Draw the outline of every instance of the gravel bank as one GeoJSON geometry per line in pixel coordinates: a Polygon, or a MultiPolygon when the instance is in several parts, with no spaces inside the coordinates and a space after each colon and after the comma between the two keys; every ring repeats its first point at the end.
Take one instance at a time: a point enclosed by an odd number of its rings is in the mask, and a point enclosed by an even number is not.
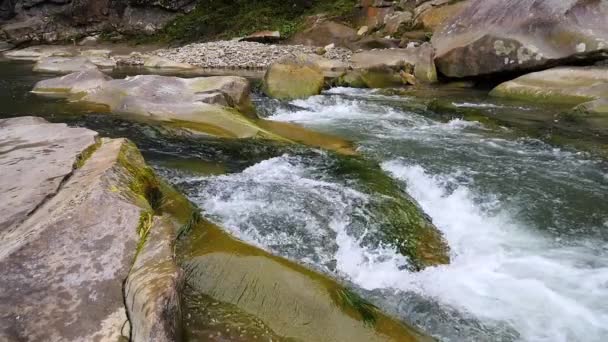
{"type": "MultiPolygon", "coordinates": [[[[300,45],[275,45],[250,42],[226,41],[215,41],[217,42],[199,43],[191,44],[176,48],[156,50],[153,54],[181,63],[186,63],[204,68],[237,68],[246,69],[265,68],[282,57],[294,54],[303,53],[314,53],[318,48],[300,45]]],[[[348,62],[353,54],[350,50],[342,48],[332,48],[324,54],[325,58],[348,62]]]]}

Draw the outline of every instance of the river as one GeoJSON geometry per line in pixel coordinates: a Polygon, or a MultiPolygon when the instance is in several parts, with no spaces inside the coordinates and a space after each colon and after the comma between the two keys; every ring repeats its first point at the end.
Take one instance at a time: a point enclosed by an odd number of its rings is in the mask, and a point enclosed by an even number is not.
{"type": "MultiPolygon", "coordinates": [[[[364,244],[366,234],[373,234],[373,228],[357,232],[354,226],[364,218],[373,226],[374,218],[360,208],[367,196],[342,180],[326,174],[323,163],[288,153],[253,162],[234,160],[214,163],[214,154],[194,146],[178,146],[154,140],[163,138],[119,119],[91,113],[86,118],[62,101],[41,100],[28,93],[35,81],[48,76],[31,74],[26,63],[0,63],[0,116],[36,115],[86,126],[111,136],[126,136],[135,141],[160,174],[183,190],[203,211],[205,215],[242,240],[331,275],[355,287],[360,294],[394,316],[406,319],[442,341],[522,341],[547,342],[572,341],[599,342],[608,340],[608,162],[585,152],[553,146],[509,128],[459,119],[444,120],[422,107],[417,99],[409,96],[385,95],[376,91],[335,88],[321,95],[285,104],[257,95],[254,101],[260,113],[271,120],[297,123],[315,130],[353,139],[362,155],[374,160],[415,199],[443,233],[451,249],[451,264],[414,272],[407,271],[407,260],[388,246],[364,244]],[[166,162],[178,154],[180,158],[200,159],[219,169],[226,165],[230,173],[201,175],[166,162]]],[[[481,96],[472,99],[449,98],[455,106],[490,109],[498,105],[481,96]]],[[[509,110],[533,114],[539,108],[518,105],[509,110]]]]}

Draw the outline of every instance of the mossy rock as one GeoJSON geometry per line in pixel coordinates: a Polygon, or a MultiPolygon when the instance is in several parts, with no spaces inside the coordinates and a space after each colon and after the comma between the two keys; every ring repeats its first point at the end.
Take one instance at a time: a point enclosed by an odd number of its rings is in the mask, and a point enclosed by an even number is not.
{"type": "Polygon", "coordinates": [[[324,86],[324,76],[322,70],[303,56],[286,59],[273,64],[268,69],[264,77],[264,92],[270,97],[281,100],[290,100],[302,98],[320,94],[324,86]]]}
{"type": "Polygon", "coordinates": [[[186,290],[183,297],[187,319],[186,336],[192,340],[217,336],[243,336],[270,337],[279,341],[433,341],[418,330],[390,317],[349,289],[342,286],[332,279],[282,258],[274,256],[234,239],[214,225],[202,220],[192,231],[188,238],[182,241],[179,249],[183,267],[186,271],[186,290]],[[213,321],[207,320],[212,312],[217,313],[213,321]]]}
{"type": "Polygon", "coordinates": [[[608,68],[604,67],[559,67],[525,75],[499,85],[490,92],[490,96],[537,102],[548,104],[570,104],[575,105],[608,96],[608,68]]]}

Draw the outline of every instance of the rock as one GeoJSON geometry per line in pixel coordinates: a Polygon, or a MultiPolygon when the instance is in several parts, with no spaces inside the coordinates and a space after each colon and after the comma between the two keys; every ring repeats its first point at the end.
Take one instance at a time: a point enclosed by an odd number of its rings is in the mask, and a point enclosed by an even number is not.
{"type": "Polygon", "coordinates": [[[532,101],[536,102],[570,104],[574,105],[602,98],[608,98],[608,67],[558,67],[552,69],[531,73],[501,84],[492,90],[490,94],[492,96],[509,98],[532,101]]]}
{"type": "Polygon", "coordinates": [[[362,36],[367,34],[369,30],[368,26],[362,26],[357,32],[358,37],[359,36],[362,36]]]}
{"type": "Polygon", "coordinates": [[[4,41],[0,41],[0,52],[2,52],[13,49],[14,47],[15,46],[9,43],[4,41]]]}
{"type": "Polygon", "coordinates": [[[258,127],[235,109],[247,106],[249,99],[249,88],[248,83],[245,79],[238,77],[212,77],[184,78],[150,75],[140,75],[105,82],[101,86],[90,91],[79,100],[85,103],[100,105],[115,113],[133,115],[142,119],[152,120],[180,128],[185,128],[196,132],[214,136],[234,138],[251,138],[255,137],[277,139],[274,135],[258,127]],[[214,105],[217,101],[215,96],[209,96],[215,93],[222,94],[229,107],[214,105]]]}
{"type": "Polygon", "coordinates": [[[409,29],[413,26],[414,22],[413,14],[407,10],[402,12],[397,12],[387,17],[385,26],[383,30],[386,34],[392,36],[409,29]]]}
{"type": "Polygon", "coordinates": [[[103,49],[88,49],[86,50],[81,50],[80,54],[82,55],[80,56],[92,57],[96,57],[109,58],[111,54],[111,50],[103,49]]]}
{"type": "Polygon", "coordinates": [[[264,43],[275,43],[281,40],[281,36],[279,31],[259,31],[261,32],[256,32],[245,37],[240,39],[239,41],[246,41],[264,43]]]}
{"type": "Polygon", "coordinates": [[[183,267],[189,275],[184,298],[187,314],[186,323],[193,340],[206,340],[210,334],[221,332],[221,336],[227,340],[255,340],[340,341],[379,341],[428,342],[433,340],[414,328],[391,318],[350,290],[339,285],[333,280],[285,259],[276,257],[231,238],[217,228],[212,226],[201,229],[203,233],[193,234],[193,241],[187,244],[183,252],[186,257],[183,267]],[[201,238],[202,234],[209,238],[201,238]]]}
{"type": "MultiPolygon", "coordinates": [[[[215,41],[217,42],[195,43],[177,48],[160,50],[154,52],[155,55],[166,58],[179,63],[185,63],[197,66],[203,68],[227,68],[250,69],[265,69],[272,64],[286,57],[299,54],[310,54],[317,53],[316,49],[323,49],[318,47],[299,45],[278,45],[239,41],[215,41]]],[[[350,50],[340,47],[336,47],[324,53],[325,58],[338,60],[346,62],[352,54],[350,50]]]]}
{"type": "Polygon", "coordinates": [[[117,65],[116,61],[113,59],[109,58],[92,56],[93,57],[88,57],[89,62],[90,62],[98,67],[98,68],[103,69],[114,69],[117,65]]]}
{"type": "Polygon", "coordinates": [[[42,0],[38,1],[2,0],[0,4],[0,36],[6,36],[11,43],[18,44],[33,42],[74,41],[88,35],[81,44],[96,44],[96,36],[89,36],[95,32],[109,32],[133,35],[152,34],[163,28],[166,24],[182,13],[192,10],[195,0],[167,1],[149,0],[114,1],[82,0],[42,0]]]}
{"type": "Polygon", "coordinates": [[[449,77],[463,77],[546,68],[572,61],[592,61],[608,54],[608,27],[605,23],[608,13],[608,7],[604,1],[558,0],[523,0],[515,2],[498,0],[469,0],[469,5],[453,18],[449,20],[433,35],[432,42],[436,49],[436,64],[440,72],[449,77]]]}
{"type": "Polygon", "coordinates": [[[333,60],[325,58],[321,56],[313,55],[308,55],[304,58],[309,62],[315,65],[319,69],[323,72],[325,77],[333,77],[338,76],[348,70],[349,66],[348,64],[338,60],[333,60]]]}
{"type": "Polygon", "coordinates": [[[39,118],[29,117],[0,120],[0,144],[1,148],[0,161],[3,171],[0,180],[0,216],[2,220],[0,224],[0,234],[5,234],[9,228],[20,224],[47,199],[54,196],[62,183],[71,173],[78,155],[95,143],[96,133],[87,129],[75,128],[69,128],[63,124],[51,124],[39,118]],[[54,148],[55,144],[62,148],[54,148]]]}
{"type": "Polygon", "coordinates": [[[131,326],[131,341],[150,341],[167,342],[178,341],[181,336],[181,313],[180,298],[184,277],[183,270],[177,266],[174,256],[174,242],[176,234],[174,225],[170,216],[154,217],[150,215],[147,219],[150,225],[148,234],[142,247],[135,260],[125,284],[125,301],[131,326]]]}
{"type": "Polygon", "coordinates": [[[84,95],[87,92],[101,86],[107,81],[112,79],[97,69],[88,70],[72,73],[58,78],[54,78],[40,81],[34,86],[32,93],[59,96],[66,96],[80,94],[84,95]]]}
{"type": "Polygon", "coordinates": [[[467,1],[462,1],[462,0],[458,2],[442,4],[442,6],[434,6],[420,14],[417,20],[426,31],[430,32],[434,32],[444,24],[444,23],[458,15],[468,4],[467,1]]]}
{"type": "Polygon", "coordinates": [[[391,3],[387,2],[374,2],[364,1],[360,3],[360,8],[355,18],[355,22],[360,25],[364,25],[369,27],[371,31],[380,27],[386,23],[386,19],[392,15],[395,11],[391,3]]]}
{"type": "Polygon", "coordinates": [[[7,196],[0,201],[3,212],[7,206],[20,209],[19,217],[1,215],[2,225],[0,244],[0,266],[5,273],[0,280],[0,340],[35,340],[64,341],[118,340],[127,319],[125,312],[122,285],[130,270],[139,240],[137,229],[142,207],[137,199],[144,198],[142,193],[136,193],[130,183],[136,180],[135,170],[123,166],[119,156],[126,142],[121,139],[95,141],[96,132],[81,128],[68,128],[63,124],[48,124],[41,119],[27,118],[0,120],[0,134],[5,151],[2,155],[3,176],[0,182],[10,182],[0,196],[7,196]]]}
{"type": "Polygon", "coordinates": [[[324,48],[325,51],[327,51],[331,50],[335,48],[335,44],[333,43],[326,45],[324,48]]]}
{"type": "Polygon", "coordinates": [[[413,66],[416,79],[423,83],[433,83],[437,81],[437,77],[435,67],[433,61],[433,49],[429,44],[425,44],[419,47],[403,49],[378,50],[366,51],[354,54],[351,60],[354,69],[367,69],[378,66],[384,65],[393,68],[398,69],[404,66],[409,65],[413,66]]]}
{"type": "Polygon", "coordinates": [[[373,36],[365,36],[358,40],[347,43],[347,47],[353,51],[365,50],[382,49],[392,49],[398,47],[400,41],[396,39],[375,37],[373,36]]]}
{"type": "Polygon", "coordinates": [[[357,31],[345,25],[331,21],[323,21],[319,23],[316,23],[310,28],[295,34],[293,38],[289,40],[291,44],[298,44],[310,46],[317,46],[322,47],[333,43],[337,46],[345,47],[349,42],[357,37],[357,31]]]}
{"type": "Polygon", "coordinates": [[[88,36],[80,40],[78,43],[79,46],[92,46],[97,45],[99,40],[99,36],[97,35],[93,36],[88,36]]]}
{"type": "Polygon", "coordinates": [[[17,50],[12,50],[4,53],[4,57],[9,59],[20,60],[37,61],[41,58],[48,57],[67,57],[76,55],[74,52],[64,47],[52,46],[46,46],[43,45],[39,46],[35,46],[17,50]]]}
{"type": "Polygon", "coordinates": [[[264,91],[270,97],[282,100],[289,100],[307,97],[320,94],[324,84],[324,76],[322,71],[308,56],[300,55],[284,59],[270,66],[267,71],[264,77],[264,91]]]}
{"type": "Polygon", "coordinates": [[[164,69],[194,69],[195,66],[186,63],[182,63],[176,62],[166,58],[156,56],[152,56],[148,58],[144,62],[143,66],[147,68],[164,69]]]}
{"type": "Polygon", "coordinates": [[[596,115],[604,118],[605,123],[604,125],[608,124],[608,97],[605,98],[587,102],[580,104],[573,109],[573,111],[580,113],[586,116],[591,116],[596,115]]]}
{"type": "Polygon", "coordinates": [[[46,57],[39,59],[33,68],[33,71],[38,72],[61,73],[69,73],[93,69],[97,69],[97,66],[93,63],[86,57],[46,57]]]}

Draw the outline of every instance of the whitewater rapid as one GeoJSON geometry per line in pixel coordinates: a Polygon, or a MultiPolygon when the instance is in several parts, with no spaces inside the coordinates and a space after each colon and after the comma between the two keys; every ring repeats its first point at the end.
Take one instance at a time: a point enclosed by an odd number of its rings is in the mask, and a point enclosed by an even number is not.
{"type": "MultiPolygon", "coordinates": [[[[213,219],[218,221],[238,237],[273,252],[307,264],[356,284],[363,290],[387,297],[384,304],[412,293],[442,307],[441,313],[456,311],[458,317],[446,318],[444,324],[454,327],[472,317],[470,331],[480,330],[479,334],[454,336],[450,330],[424,324],[425,320],[409,312],[407,320],[421,322],[422,327],[443,341],[517,340],[539,342],[583,341],[594,342],[608,341],[608,246],[604,238],[608,225],[608,211],[597,211],[607,206],[596,199],[608,198],[608,179],[602,165],[580,153],[561,150],[530,139],[513,138],[506,132],[491,132],[481,124],[456,119],[445,123],[432,120],[420,114],[378,101],[383,97],[361,91],[351,92],[339,88],[331,94],[291,102],[295,108],[274,108],[269,119],[296,122],[317,129],[348,136],[359,142],[361,152],[380,160],[383,170],[401,183],[411,196],[415,198],[444,235],[451,248],[451,264],[412,273],[404,269],[407,260],[390,248],[372,248],[362,243],[365,234],[356,234],[349,228],[367,200],[366,195],[327,177],[295,156],[285,155],[255,164],[240,173],[208,177],[194,177],[182,181],[198,186],[193,199],[213,219]]],[[[397,307],[387,307],[388,311],[399,312],[397,307]]]]}

